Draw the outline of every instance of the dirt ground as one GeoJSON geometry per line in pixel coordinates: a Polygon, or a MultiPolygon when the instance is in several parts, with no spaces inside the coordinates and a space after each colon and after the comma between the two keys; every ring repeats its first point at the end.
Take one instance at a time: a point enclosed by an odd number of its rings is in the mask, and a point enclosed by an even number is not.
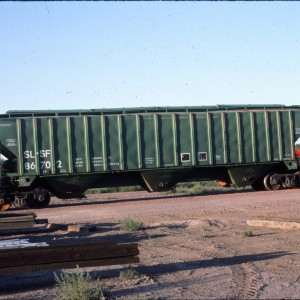
{"type": "MultiPolygon", "coordinates": [[[[175,194],[151,194],[144,192],[93,195],[84,201],[72,200],[64,201],[54,200],[48,209],[34,210],[39,218],[47,218],[49,223],[64,224],[93,225],[97,226],[97,232],[82,232],[78,233],[59,230],[54,232],[25,235],[16,235],[8,237],[29,238],[31,242],[42,241],[53,243],[58,241],[99,240],[114,240],[120,243],[127,242],[138,242],[141,264],[132,266],[140,274],[133,279],[123,281],[118,277],[121,271],[127,269],[129,265],[91,268],[83,269],[101,280],[94,283],[109,288],[111,299],[300,299],[300,231],[247,226],[247,220],[300,221],[299,213],[300,209],[299,190],[282,190],[274,192],[255,192],[251,190],[237,193],[231,192],[201,196],[183,196],[175,194]],[[127,217],[138,219],[144,223],[144,229],[136,233],[126,233],[120,229],[120,222],[127,217]],[[243,233],[250,230],[254,233],[252,237],[244,237],[243,233]]],[[[53,272],[26,273],[10,276],[0,276],[0,299],[58,299],[55,287],[53,272]]]]}

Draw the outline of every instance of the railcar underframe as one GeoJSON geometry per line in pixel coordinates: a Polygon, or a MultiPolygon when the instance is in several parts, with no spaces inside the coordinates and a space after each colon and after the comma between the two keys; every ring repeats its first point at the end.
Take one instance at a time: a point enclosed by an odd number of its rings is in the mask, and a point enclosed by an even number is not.
{"type": "Polygon", "coordinates": [[[2,211],[7,209],[12,205],[16,207],[27,206],[31,208],[42,208],[47,206],[50,202],[51,194],[61,199],[84,198],[84,194],[87,189],[128,186],[140,186],[149,192],[155,192],[171,190],[178,182],[216,181],[225,187],[232,185],[241,186],[246,186],[251,185],[254,190],[268,190],[272,191],[284,188],[296,188],[300,187],[300,172],[294,169],[296,162],[294,161],[274,163],[246,165],[209,167],[202,167],[152,170],[142,171],[94,173],[92,174],[76,174],[44,176],[32,176],[20,177],[13,173],[8,173],[3,170],[1,175],[0,196],[0,207],[2,211]]]}

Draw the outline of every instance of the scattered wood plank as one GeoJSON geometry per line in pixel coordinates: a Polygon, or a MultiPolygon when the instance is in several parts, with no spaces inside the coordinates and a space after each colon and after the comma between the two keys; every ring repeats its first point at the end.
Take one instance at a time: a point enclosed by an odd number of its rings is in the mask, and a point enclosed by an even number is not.
{"type": "Polygon", "coordinates": [[[138,244],[134,243],[130,244],[118,244],[112,240],[107,242],[88,243],[78,244],[52,245],[47,247],[41,246],[0,250],[0,274],[7,274],[19,272],[28,272],[55,269],[60,269],[73,268],[77,266],[82,267],[100,266],[124,264],[139,263],[139,253],[138,244]]]}
{"type": "Polygon", "coordinates": [[[67,231],[72,232],[95,232],[97,230],[96,226],[90,226],[74,225],[69,225],[68,224],[67,231]]]}
{"type": "Polygon", "coordinates": [[[58,224],[50,223],[46,225],[48,229],[58,230],[62,230],[70,232],[96,232],[97,230],[97,226],[91,225],[76,225],[58,224]]]}
{"type": "Polygon", "coordinates": [[[265,220],[247,220],[247,225],[257,227],[262,227],[279,229],[292,230],[300,230],[300,223],[296,222],[277,221],[265,220]]]}

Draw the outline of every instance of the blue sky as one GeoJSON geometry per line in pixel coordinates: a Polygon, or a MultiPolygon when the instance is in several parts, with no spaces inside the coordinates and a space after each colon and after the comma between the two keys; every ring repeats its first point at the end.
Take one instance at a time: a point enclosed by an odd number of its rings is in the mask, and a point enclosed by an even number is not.
{"type": "Polygon", "coordinates": [[[149,106],[190,106],[224,104],[275,104],[298,105],[300,92],[300,2],[22,2],[0,2],[0,94],[1,112],[17,109],[78,109],[149,106]]]}

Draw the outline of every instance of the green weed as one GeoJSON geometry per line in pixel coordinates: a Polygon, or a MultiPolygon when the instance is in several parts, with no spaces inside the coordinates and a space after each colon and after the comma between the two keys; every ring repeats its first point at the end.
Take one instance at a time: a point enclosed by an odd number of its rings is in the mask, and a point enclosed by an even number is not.
{"type": "Polygon", "coordinates": [[[133,279],[140,274],[135,270],[136,269],[130,268],[125,270],[124,270],[120,272],[119,279],[123,281],[124,280],[129,280],[133,279]]]}
{"type": "Polygon", "coordinates": [[[56,283],[57,291],[59,299],[66,300],[105,300],[108,294],[108,290],[101,288],[96,288],[95,283],[90,274],[86,272],[84,272],[77,266],[77,270],[73,273],[69,273],[63,272],[59,274],[54,273],[56,283]]]}
{"type": "Polygon", "coordinates": [[[253,237],[254,236],[252,231],[250,230],[246,230],[242,232],[242,237],[253,237]]]}
{"type": "Polygon", "coordinates": [[[144,226],[143,222],[142,221],[129,218],[125,218],[121,223],[121,229],[124,231],[129,232],[133,232],[141,230],[144,226]]]}
{"type": "Polygon", "coordinates": [[[149,247],[154,247],[155,246],[155,242],[151,237],[149,234],[148,239],[146,242],[146,245],[149,247]]]}

